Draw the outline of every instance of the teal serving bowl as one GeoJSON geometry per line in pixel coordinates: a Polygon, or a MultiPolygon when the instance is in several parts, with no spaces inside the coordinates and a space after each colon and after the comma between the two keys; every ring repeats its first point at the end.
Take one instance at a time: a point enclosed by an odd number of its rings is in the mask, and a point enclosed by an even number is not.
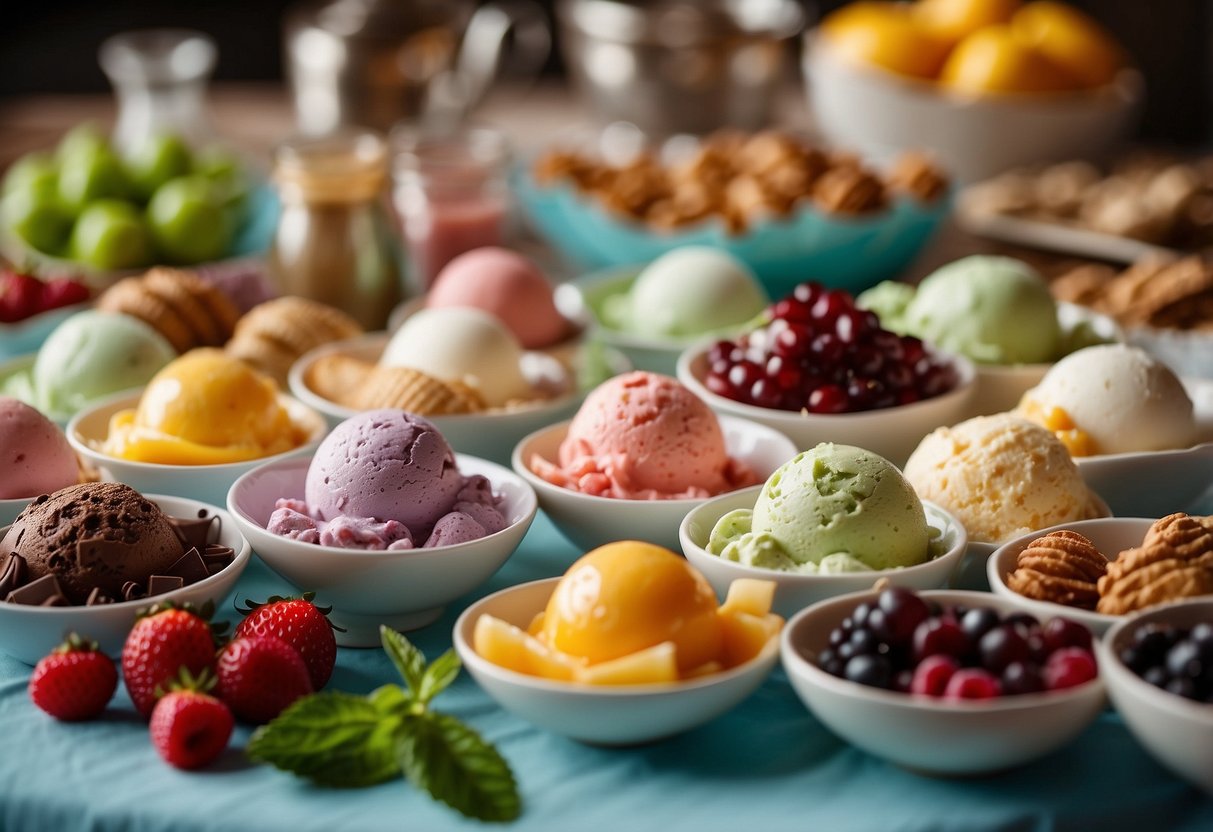
{"type": "Polygon", "coordinates": [[[662,233],[614,216],[568,184],[538,185],[526,168],[516,168],[513,178],[514,193],[531,226],[551,245],[575,265],[586,271],[651,261],[673,249],[694,245],[706,245],[724,250],[749,265],[771,297],[782,297],[805,280],[817,280],[828,286],[857,293],[902,271],[931,239],[952,208],[951,194],[926,205],[908,198],[894,198],[887,210],[867,216],[851,217],[823,213],[805,202],[787,218],[763,220],[741,235],[730,234],[719,219],[710,219],[680,231],[662,233]]]}

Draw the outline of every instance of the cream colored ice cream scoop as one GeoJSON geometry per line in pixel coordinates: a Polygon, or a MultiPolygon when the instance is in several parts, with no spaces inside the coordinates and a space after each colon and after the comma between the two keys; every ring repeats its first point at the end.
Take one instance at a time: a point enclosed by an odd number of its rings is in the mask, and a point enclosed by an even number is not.
{"type": "Polygon", "coordinates": [[[409,317],[389,342],[380,360],[382,366],[412,368],[447,381],[461,381],[475,388],[490,407],[500,407],[509,402],[534,398],[535,389],[522,372],[523,351],[515,338],[497,319],[482,310],[457,307],[422,309],[409,317]]]}

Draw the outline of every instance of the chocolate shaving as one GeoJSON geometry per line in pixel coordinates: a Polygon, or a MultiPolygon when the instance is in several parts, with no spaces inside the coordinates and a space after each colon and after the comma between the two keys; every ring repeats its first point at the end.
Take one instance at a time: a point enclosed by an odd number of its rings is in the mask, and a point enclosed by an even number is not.
{"type": "Polygon", "coordinates": [[[67,599],[61,594],[54,594],[40,603],[39,606],[46,607],[55,607],[68,606],[70,605],[67,599]]]}
{"type": "MultiPolygon", "coordinates": [[[[195,583],[207,577],[209,572],[205,561],[197,548],[191,548],[176,561],[163,573],[163,577],[177,577],[181,579],[183,585],[195,583]]],[[[149,583],[148,594],[158,594],[153,592],[149,583]]]]}
{"type": "Polygon", "coordinates": [[[29,574],[27,562],[23,556],[14,552],[9,554],[3,571],[0,575],[0,597],[6,597],[15,590],[27,582],[29,574]]]}
{"type": "Polygon", "coordinates": [[[152,597],[176,590],[181,588],[187,583],[180,575],[153,575],[148,579],[147,592],[147,596],[152,597]]]}
{"type": "Polygon", "coordinates": [[[109,596],[99,587],[94,587],[90,592],[85,604],[87,606],[94,606],[114,603],[114,599],[109,596]]]}
{"type": "Polygon", "coordinates": [[[213,536],[217,536],[220,526],[218,515],[206,516],[206,511],[201,510],[197,519],[179,518],[169,517],[169,521],[182,543],[184,549],[196,548],[200,550],[205,549],[213,536]],[[216,529],[212,536],[212,528],[216,529]]]}
{"type": "Polygon", "coordinates": [[[213,575],[230,565],[234,560],[235,552],[233,548],[219,544],[209,544],[202,554],[202,558],[205,563],[208,574],[213,575]]]}
{"type": "Polygon", "coordinates": [[[123,584],[122,591],[123,601],[129,601],[144,598],[146,594],[143,587],[134,581],[128,581],[123,584]]]}
{"type": "MultiPolygon", "coordinates": [[[[66,603],[62,589],[56,576],[52,574],[47,574],[9,593],[6,597],[6,602],[34,606],[47,605],[47,602],[58,596],[66,603]]],[[[57,603],[52,605],[62,605],[57,603]]]]}

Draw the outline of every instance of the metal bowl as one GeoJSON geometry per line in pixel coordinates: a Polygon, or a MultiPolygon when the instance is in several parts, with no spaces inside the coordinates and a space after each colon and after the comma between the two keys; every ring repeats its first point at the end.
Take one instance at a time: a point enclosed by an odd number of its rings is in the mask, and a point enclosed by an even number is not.
{"type": "Polygon", "coordinates": [[[709,132],[725,125],[754,130],[770,123],[772,107],[781,81],[787,77],[790,42],[805,26],[806,12],[796,0],[713,0],[695,3],[679,0],[648,3],[637,0],[563,0],[556,6],[565,61],[573,81],[603,121],[628,121],[651,136],[709,132]]]}

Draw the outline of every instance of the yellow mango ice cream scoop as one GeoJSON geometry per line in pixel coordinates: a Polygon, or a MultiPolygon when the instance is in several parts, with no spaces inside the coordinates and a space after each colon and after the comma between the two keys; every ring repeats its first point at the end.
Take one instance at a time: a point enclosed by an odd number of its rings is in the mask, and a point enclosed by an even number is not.
{"type": "Polygon", "coordinates": [[[306,431],[294,422],[280,400],[276,382],[216,348],[195,349],[168,364],[150,380],[136,408],[120,411],[111,418],[108,435],[100,450],[124,460],[171,465],[204,465],[234,463],[261,458],[291,450],[306,441],[306,431]]]}

